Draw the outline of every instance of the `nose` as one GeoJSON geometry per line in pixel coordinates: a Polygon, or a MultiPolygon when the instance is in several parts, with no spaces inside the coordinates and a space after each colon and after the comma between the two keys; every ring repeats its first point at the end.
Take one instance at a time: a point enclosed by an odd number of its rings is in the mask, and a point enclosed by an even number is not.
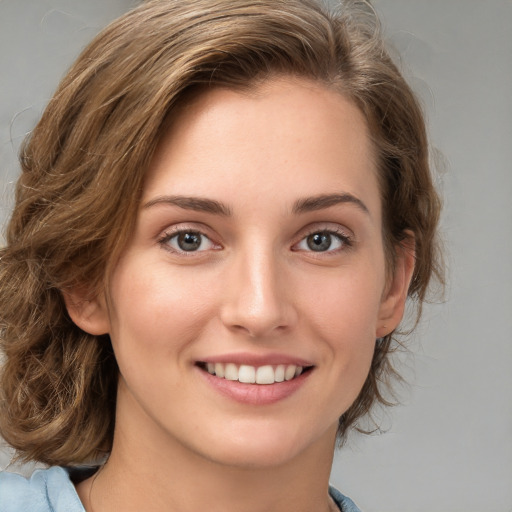
{"type": "Polygon", "coordinates": [[[260,249],[259,251],[246,251],[236,256],[235,261],[231,261],[224,289],[224,298],[221,310],[221,320],[228,329],[244,333],[253,338],[260,338],[274,335],[280,332],[288,331],[295,323],[298,317],[292,299],[292,291],[289,286],[288,280],[282,266],[271,250],[260,249]]]}

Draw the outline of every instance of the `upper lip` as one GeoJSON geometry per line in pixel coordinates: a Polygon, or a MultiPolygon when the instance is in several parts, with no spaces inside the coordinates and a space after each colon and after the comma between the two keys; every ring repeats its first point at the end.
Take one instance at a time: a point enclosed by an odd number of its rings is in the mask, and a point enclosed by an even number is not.
{"type": "Polygon", "coordinates": [[[245,353],[229,353],[207,357],[197,361],[204,363],[233,363],[239,365],[246,365],[258,367],[268,365],[293,365],[305,367],[313,366],[312,362],[302,358],[290,355],[278,353],[261,354],[245,353]]]}

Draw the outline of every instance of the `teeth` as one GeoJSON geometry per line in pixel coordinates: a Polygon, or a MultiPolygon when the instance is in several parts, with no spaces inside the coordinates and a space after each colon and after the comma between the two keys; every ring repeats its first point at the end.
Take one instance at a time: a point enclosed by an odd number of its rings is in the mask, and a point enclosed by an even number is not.
{"type": "Polygon", "coordinates": [[[258,384],[273,384],[275,381],[275,374],[274,370],[272,366],[261,366],[256,371],[256,375],[255,382],[258,384]]]}
{"type": "Polygon", "coordinates": [[[254,367],[246,365],[241,365],[238,371],[238,379],[240,382],[247,383],[255,383],[256,381],[256,370],[254,367]]]}
{"type": "Polygon", "coordinates": [[[292,365],[288,365],[286,368],[285,373],[285,379],[286,381],[290,380],[295,376],[296,366],[292,365]]]}
{"type": "Polygon", "coordinates": [[[285,379],[285,366],[283,365],[278,365],[275,370],[275,377],[274,377],[276,382],[283,382],[285,379]]]}
{"type": "Polygon", "coordinates": [[[304,368],[296,365],[280,365],[274,366],[268,365],[257,367],[246,365],[242,365],[238,366],[233,363],[207,363],[206,368],[209,373],[218,377],[249,384],[273,384],[277,382],[289,381],[298,376],[303,372],[304,368]]]}
{"type": "Polygon", "coordinates": [[[228,380],[238,380],[239,378],[239,374],[238,369],[236,365],[232,363],[229,363],[225,365],[225,371],[224,378],[228,380]]]}
{"type": "Polygon", "coordinates": [[[224,369],[224,365],[221,363],[215,363],[214,368],[214,374],[221,378],[222,378],[225,376],[224,369]]]}

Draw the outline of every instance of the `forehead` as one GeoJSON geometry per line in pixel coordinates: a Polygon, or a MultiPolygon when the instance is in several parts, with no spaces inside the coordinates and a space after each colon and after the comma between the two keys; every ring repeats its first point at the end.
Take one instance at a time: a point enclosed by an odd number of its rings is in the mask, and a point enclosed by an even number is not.
{"type": "Polygon", "coordinates": [[[289,191],[301,196],[328,193],[338,190],[374,200],[378,192],[373,148],[364,116],[354,103],[338,92],[316,83],[300,79],[280,78],[260,84],[248,90],[241,91],[219,88],[200,94],[177,111],[166,133],[162,138],[147,175],[144,197],[160,193],[211,195],[216,192],[235,198],[240,194],[240,183],[252,183],[260,194],[279,195],[281,201],[285,201],[289,191]]]}

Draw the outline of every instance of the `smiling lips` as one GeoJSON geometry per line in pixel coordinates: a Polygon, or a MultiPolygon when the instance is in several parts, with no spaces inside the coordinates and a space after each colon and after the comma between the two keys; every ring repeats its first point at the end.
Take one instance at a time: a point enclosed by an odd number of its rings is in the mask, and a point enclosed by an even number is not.
{"type": "Polygon", "coordinates": [[[231,381],[237,381],[241,383],[267,385],[289,381],[302,374],[307,367],[292,364],[288,364],[253,366],[245,364],[225,363],[218,362],[216,363],[209,362],[201,365],[208,373],[217,377],[231,381]]]}
{"type": "Polygon", "coordinates": [[[301,388],[312,373],[314,366],[305,361],[278,355],[263,357],[238,354],[224,358],[217,357],[207,361],[197,361],[196,365],[208,384],[222,395],[241,404],[262,406],[276,403],[294,394],[301,388]]]}

